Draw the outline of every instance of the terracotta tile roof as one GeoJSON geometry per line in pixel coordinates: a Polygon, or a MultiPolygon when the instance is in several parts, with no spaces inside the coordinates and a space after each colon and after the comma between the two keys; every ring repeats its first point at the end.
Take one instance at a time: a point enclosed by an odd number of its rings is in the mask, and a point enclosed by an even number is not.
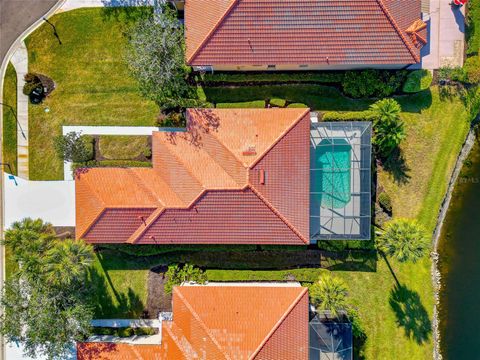
{"type": "Polygon", "coordinates": [[[191,65],[213,65],[330,64],[362,65],[375,64],[407,64],[420,62],[420,52],[405,31],[421,14],[421,0],[412,0],[406,4],[404,0],[344,0],[330,1],[308,0],[208,0],[204,1],[186,0],[185,11],[187,62],[191,65]]]}
{"type": "Polygon", "coordinates": [[[173,322],[162,322],[162,342],[157,346],[148,346],[112,345],[95,343],[79,344],[78,351],[80,360],[91,360],[86,354],[91,353],[96,355],[95,359],[176,359],[269,359],[300,360],[308,358],[308,295],[307,288],[300,287],[246,286],[183,286],[173,288],[173,322]]]}
{"type": "Polygon", "coordinates": [[[188,131],[174,133],[154,132],[153,137],[153,168],[96,168],[82,170],[76,177],[76,191],[77,237],[93,243],[119,242],[142,243],[206,243],[301,244],[308,243],[309,189],[309,111],[304,109],[191,109],[187,111],[188,131]]]}

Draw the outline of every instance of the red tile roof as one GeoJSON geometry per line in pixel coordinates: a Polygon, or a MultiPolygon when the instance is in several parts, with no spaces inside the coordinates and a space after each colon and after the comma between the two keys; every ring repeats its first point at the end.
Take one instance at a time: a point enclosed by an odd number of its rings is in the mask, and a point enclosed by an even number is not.
{"type": "Polygon", "coordinates": [[[183,286],[173,288],[173,321],[162,322],[162,342],[158,345],[137,345],[94,343],[79,344],[77,349],[79,360],[102,359],[140,360],[145,359],[267,359],[300,360],[308,358],[308,288],[296,287],[240,286],[183,286]],[[88,357],[89,353],[98,357],[88,357]]]}
{"type": "Polygon", "coordinates": [[[76,175],[76,236],[92,243],[126,242],[141,244],[191,243],[272,244],[308,244],[309,228],[309,111],[304,109],[188,109],[188,128],[186,132],[173,133],[155,132],[153,136],[153,168],[101,168],[85,169],[76,175]]]}
{"type": "Polygon", "coordinates": [[[191,65],[210,65],[327,64],[365,65],[382,64],[406,64],[420,62],[420,51],[405,30],[421,16],[421,0],[343,0],[330,1],[308,0],[202,0],[186,0],[185,9],[186,43],[186,52],[187,62],[191,65]]]}

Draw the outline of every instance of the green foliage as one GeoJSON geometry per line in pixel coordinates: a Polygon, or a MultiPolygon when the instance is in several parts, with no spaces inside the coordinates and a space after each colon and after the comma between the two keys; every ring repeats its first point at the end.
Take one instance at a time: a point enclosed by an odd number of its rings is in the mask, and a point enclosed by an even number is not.
{"type": "Polygon", "coordinates": [[[348,96],[355,98],[380,97],[390,96],[399,90],[402,86],[405,80],[406,72],[402,70],[396,71],[377,70],[369,69],[370,70],[356,71],[346,71],[342,84],[344,93],[348,96]]]}
{"type": "Polygon", "coordinates": [[[167,279],[164,286],[164,290],[167,294],[171,294],[173,290],[173,287],[181,284],[188,281],[193,281],[200,284],[204,284],[207,280],[207,275],[200,269],[190,264],[184,264],[181,268],[178,264],[174,264],[169,266],[167,271],[165,275],[166,279],[167,279]]]}
{"type": "Polygon", "coordinates": [[[372,141],[380,157],[387,158],[400,144],[402,140],[406,138],[406,133],[404,125],[400,118],[401,108],[398,102],[390,97],[376,102],[370,106],[370,111],[374,114],[375,118],[373,127],[374,133],[372,141]]]}
{"type": "Polygon", "coordinates": [[[66,161],[77,162],[83,163],[93,159],[94,153],[93,138],[90,136],[84,136],[79,133],[71,132],[63,136],[63,135],[56,136],[54,140],[54,144],[58,157],[66,161]]]}
{"type": "Polygon", "coordinates": [[[357,310],[351,307],[349,307],[347,311],[347,314],[352,326],[352,334],[354,338],[359,339],[365,339],[366,335],[363,324],[361,320],[357,310]]]}
{"type": "Polygon", "coordinates": [[[186,120],[185,116],[183,112],[177,112],[173,111],[164,117],[159,117],[158,122],[158,126],[163,127],[169,127],[182,128],[186,127],[186,120]]]}
{"type": "Polygon", "coordinates": [[[158,332],[153,328],[145,327],[120,327],[116,328],[112,327],[95,327],[92,329],[92,333],[98,335],[109,335],[123,338],[130,337],[134,335],[139,336],[149,336],[154,335],[158,332]]]}
{"type": "MultiPolygon", "coordinates": [[[[138,256],[152,256],[175,252],[194,252],[217,251],[256,251],[256,245],[196,245],[192,244],[180,245],[141,245],[119,244],[112,245],[103,243],[102,248],[106,248],[119,251],[129,255],[138,256]]],[[[299,249],[304,249],[300,245],[299,249]]],[[[269,249],[268,245],[266,248],[269,249]]]]}
{"type": "Polygon", "coordinates": [[[453,67],[455,68],[447,67],[443,67],[439,69],[438,70],[438,75],[440,80],[448,80],[462,82],[467,82],[467,75],[465,69],[461,67],[453,67]]]}
{"type": "Polygon", "coordinates": [[[126,59],[133,76],[138,80],[142,94],[147,98],[156,102],[161,108],[168,109],[178,107],[186,107],[187,100],[196,98],[196,92],[188,85],[187,80],[189,69],[185,63],[184,28],[176,18],[176,13],[165,6],[162,11],[139,21],[130,34],[129,45],[126,51],[126,59]]]}
{"type": "Polygon", "coordinates": [[[323,72],[319,71],[315,72],[301,72],[264,72],[254,73],[250,72],[244,73],[225,73],[217,72],[212,74],[208,73],[203,75],[203,81],[209,85],[215,85],[221,83],[230,84],[251,83],[249,84],[274,83],[297,83],[301,82],[316,83],[341,83],[345,72],[339,71],[323,72]]]}
{"type": "Polygon", "coordinates": [[[37,74],[33,73],[26,73],[24,77],[25,83],[23,89],[23,94],[28,96],[29,95],[37,88],[41,88],[42,84],[40,79],[37,74]]]}
{"type": "Polygon", "coordinates": [[[291,103],[286,107],[289,108],[308,108],[308,106],[302,103],[291,103]]]}
{"type": "Polygon", "coordinates": [[[421,70],[416,70],[409,73],[403,86],[403,92],[410,93],[420,92],[429,88],[432,82],[433,78],[431,72],[422,68],[421,70]]]}
{"type": "Polygon", "coordinates": [[[27,356],[43,355],[49,358],[63,358],[76,341],[82,341],[89,333],[92,310],[86,299],[91,290],[86,281],[86,275],[92,261],[93,255],[92,247],[80,241],[57,239],[51,225],[40,220],[25,219],[15,223],[5,233],[4,243],[16,264],[15,271],[4,284],[0,303],[5,310],[0,317],[0,333],[6,337],[7,341],[21,343],[27,356]]]}
{"type": "Polygon", "coordinates": [[[99,137],[98,142],[98,146],[101,156],[111,160],[134,160],[141,156],[145,150],[150,150],[149,137],[142,135],[104,135],[99,137]]]}
{"type": "Polygon", "coordinates": [[[295,280],[295,281],[312,283],[318,280],[319,274],[327,270],[316,268],[299,268],[301,269],[277,270],[230,270],[208,269],[206,271],[209,281],[278,281],[295,280]]]}
{"type": "Polygon", "coordinates": [[[479,84],[480,82],[480,55],[473,55],[475,56],[468,57],[465,62],[464,67],[466,73],[466,77],[467,81],[471,84],[479,84]]]}
{"type": "Polygon", "coordinates": [[[385,192],[381,192],[378,197],[378,201],[380,205],[383,209],[384,210],[390,214],[392,213],[392,202],[390,196],[385,192]]]}
{"type": "Polygon", "coordinates": [[[328,112],[323,113],[322,118],[323,121],[373,121],[376,115],[369,111],[347,112],[328,111],[328,112]]]}
{"type": "Polygon", "coordinates": [[[426,231],[423,226],[419,224],[416,220],[411,220],[403,218],[398,218],[387,223],[384,230],[377,239],[377,245],[380,251],[400,262],[405,262],[410,261],[415,262],[421,258],[424,255],[428,248],[428,241],[426,231]]]}
{"type": "Polygon", "coordinates": [[[467,5],[468,7],[466,23],[467,52],[468,55],[474,54],[478,54],[480,47],[480,0],[470,0],[467,5]]]}
{"type": "Polygon", "coordinates": [[[271,99],[270,98],[269,104],[272,106],[280,107],[284,107],[286,103],[287,102],[283,99],[275,98],[271,99]]]}
{"type": "Polygon", "coordinates": [[[310,300],[317,309],[317,311],[328,311],[333,317],[337,317],[340,311],[348,308],[347,298],[348,290],[346,283],[342,279],[334,277],[327,273],[325,273],[319,277],[317,282],[310,286],[309,290],[310,300]]]}
{"type": "Polygon", "coordinates": [[[106,167],[119,167],[123,168],[136,167],[152,167],[152,163],[148,161],[123,160],[104,160],[100,161],[92,160],[85,163],[72,163],[72,171],[74,172],[78,169],[83,168],[106,167]]]}
{"type": "Polygon", "coordinates": [[[265,108],[265,100],[260,100],[256,101],[245,102],[227,103],[217,103],[216,106],[218,108],[265,108]]]}

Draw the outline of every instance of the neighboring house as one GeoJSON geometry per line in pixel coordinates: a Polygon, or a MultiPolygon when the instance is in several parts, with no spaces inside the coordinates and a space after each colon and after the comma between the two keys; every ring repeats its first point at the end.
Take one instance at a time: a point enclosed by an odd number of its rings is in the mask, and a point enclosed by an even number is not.
{"type": "Polygon", "coordinates": [[[396,69],[420,62],[420,48],[427,43],[426,25],[421,19],[421,0],[339,0],[335,1],[317,0],[290,0],[286,1],[272,0],[186,0],[184,6],[185,17],[186,59],[187,63],[197,70],[211,71],[215,70],[222,71],[237,70],[244,71],[267,70],[332,70],[370,68],[381,68],[396,69]]]}
{"type": "Polygon", "coordinates": [[[173,293],[173,317],[171,321],[163,321],[161,331],[161,343],[157,345],[136,345],[116,343],[80,343],[77,347],[78,360],[109,359],[137,360],[166,359],[178,360],[187,359],[258,359],[307,360],[309,352],[309,316],[307,288],[298,285],[285,284],[284,286],[272,285],[251,286],[247,285],[237,286],[224,285],[220,286],[185,286],[175,287],[173,293]]]}
{"type": "Polygon", "coordinates": [[[309,243],[309,192],[310,114],[308,109],[191,109],[187,110],[187,132],[154,132],[152,136],[153,168],[90,168],[77,172],[75,181],[76,203],[76,238],[92,243],[169,244],[276,244],[303,245],[309,243]]]}

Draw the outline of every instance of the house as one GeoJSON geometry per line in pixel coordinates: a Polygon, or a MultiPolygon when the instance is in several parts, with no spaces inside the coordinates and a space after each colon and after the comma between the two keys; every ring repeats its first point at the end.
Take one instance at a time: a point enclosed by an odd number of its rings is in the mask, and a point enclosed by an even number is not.
{"type": "Polygon", "coordinates": [[[180,286],[174,288],[172,302],[172,320],[162,321],[160,344],[138,345],[119,343],[85,342],[77,344],[77,356],[78,360],[109,359],[135,360],[168,359],[262,359],[307,360],[309,352],[309,323],[308,290],[297,283],[293,284],[269,285],[236,285],[180,286]]]}
{"type": "Polygon", "coordinates": [[[76,238],[92,243],[171,244],[258,244],[303,245],[309,243],[309,180],[310,114],[308,109],[273,108],[269,109],[189,109],[186,114],[188,126],[186,132],[153,132],[152,140],[153,168],[99,168],[83,169],[76,174],[75,184],[76,202],[76,238]]]}
{"type": "Polygon", "coordinates": [[[184,8],[185,18],[186,60],[195,70],[212,71],[334,70],[372,68],[398,69],[421,61],[420,48],[427,43],[427,26],[421,19],[421,0],[339,0],[335,1],[317,0],[290,0],[286,1],[272,0],[185,0],[184,8]]]}

